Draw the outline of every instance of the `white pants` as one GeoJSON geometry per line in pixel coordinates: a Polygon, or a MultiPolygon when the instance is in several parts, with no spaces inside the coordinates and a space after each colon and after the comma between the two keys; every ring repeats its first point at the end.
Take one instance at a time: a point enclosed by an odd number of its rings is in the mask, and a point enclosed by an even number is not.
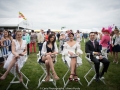
{"type": "Polygon", "coordinates": [[[108,59],[107,54],[107,47],[102,47],[101,54],[102,52],[102,56],[103,54],[107,60],[108,59]]]}

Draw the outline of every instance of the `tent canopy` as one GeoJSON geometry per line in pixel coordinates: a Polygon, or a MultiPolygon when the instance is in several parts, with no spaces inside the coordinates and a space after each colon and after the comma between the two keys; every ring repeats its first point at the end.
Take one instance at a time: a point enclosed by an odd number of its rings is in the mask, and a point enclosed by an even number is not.
{"type": "Polygon", "coordinates": [[[18,24],[22,24],[20,23],[24,21],[24,19],[20,18],[0,18],[0,26],[6,27],[11,26],[9,27],[16,26],[17,28],[18,24]]]}

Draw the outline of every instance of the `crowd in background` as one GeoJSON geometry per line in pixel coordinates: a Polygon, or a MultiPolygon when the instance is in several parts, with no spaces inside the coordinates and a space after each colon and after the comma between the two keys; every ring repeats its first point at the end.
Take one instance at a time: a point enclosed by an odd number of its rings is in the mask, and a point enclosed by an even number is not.
{"type": "MultiPolygon", "coordinates": [[[[55,73],[56,80],[59,79],[59,78],[56,73],[53,67],[53,64],[48,60],[52,60],[54,58],[50,59],[49,54],[51,55],[50,53],[54,54],[52,48],[56,50],[55,54],[58,53],[65,53],[67,49],[64,48],[66,44],[66,46],[70,49],[68,50],[69,51],[71,48],[71,51],[75,51],[75,48],[71,46],[70,48],[69,47],[69,44],[72,45],[72,43],[76,45],[77,49],[79,53],[82,53],[81,46],[81,41],[84,40],[84,43],[88,42],[87,38],[88,40],[89,38],[89,42],[92,37],[92,33],[94,35],[95,33],[95,39],[92,41],[90,41],[94,43],[92,44],[94,47],[93,49],[97,51],[96,48],[96,44],[95,42],[99,43],[99,48],[101,52],[102,55],[105,56],[106,60],[108,60],[108,53],[110,52],[113,56],[114,58],[113,63],[119,64],[118,63],[118,54],[120,51],[120,36],[119,29],[117,28],[110,32],[109,29],[105,28],[103,28],[100,33],[96,32],[91,32],[90,34],[88,33],[83,33],[78,30],[74,34],[73,30],[68,30],[64,32],[52,32],[49,28],[47,32],[43,31],[45,30],[39,30],[41,31],[37,33],[33,30],[30,32],[26,32],[26,30],[23,30],[23,32],[19,30],[20,31],[13,30],[12,32],[8,30],[0,30],[0,61],[3,60],[1,61],[7,60],[10,54],[14,52],[12,42],[15,40],[20,40],[19,37],[23,40],[26,41],[24,44],[26,43],[27,47],[26,49],[27,53],[27,55],[34,52],[34,53],[38,52],[36,50],[36,46],[38,46],[41,57],[43,57],[42,60],[46,60],[49,64],[53,71],[53,73],[55,73]],[[59,46],[59,52],[57,52],[57,48],[56,39],[58,40],[59,46]],[[47,55],[43,55],[46,51],[47,55]],[[74,42],[74,41],[78,43],[77,44],[75,43],[74,42]],[[49,47],[45,46],[47,45],[51,47],[49,47]],[[19,33],[16,34],[16,32],[17,32],[19,33]],[[17,38],[16,36],[17,35],[17,38]],[[54,46],[51,46],[52,45],[54,46]]],[[[68,53],[71,55],[74,54],[71,52],[67,52],[68,53]]],[[[69,64],[72,65],[73,65],[73,69],[75,69],[74,64],[69,64]]],[[[69,79],[71,80],[72,74],[71,74],[69,79]]],[[[79,59],[81,63],[82,63],[81,59],[79,59]]],[[[71,72],[75,73],[77,72],[73,72],[71,69],[71,72]]],[[[49,79],[49,75],[48,75],[47,79],[49,79]]],[[[6,75],[7,75],[9,70],[8,70],[6,75]]],[[[89,48],[89,45],[86,47],[89,48]]],[[[73,59],[75,58],[71,58],[71,60],[73,59]]],[[[4,79],[4,77],[1,78],[4,79]]],[[[20,55],[22,56],[21,53],[20,55]]],[[[68,56],[67,59],[68,61],[68,56]]],[[[20,47],[22,47],[21,45],[20,47]]],[[[73,63],[75,63],[74,61],[73,63]]],[[[47,73],[49,74],[49,72],[47,73]]],[[[17,47],[17,44],[16,45],[17,47]]],[[[76,74],[75,75],[76,77],[76,74]]]]}
{"type": "MultiPolygon", "coordinates": [[[[60,53],[63,49],[63,46],[64,42],[68,41],[69,39],[68,34],[74,31],[72,30],[68,30],[64,32],[63,31],[61,32],[52,32],[49,28],[48,31],[45,32],[44,30],[40,30],[40,32],[34,32],[34,30],[33,30],[30,32],[26,32],[26,30],[23,30],[23,35],[22,39],[27,41],[27,54],[34,52],[32,51],[36,52],[36,46],[38,43],[39,49],[40,52],[42,47],[43,42],[48,40],[48,36],[52,33],[53,35],[54,33],[57,39],[60,44],[59,45],[59,51],[60,53]]],[[[96,40],[100,43],[101,47],[100,47],[104,54],[104,50],[106,52],[107,49],[107,52],[111,52],[111,53],[115,58],[114,62],[118,63],[118,53],[116,53],[120,51],[119,48],[118,50],[120,44],[119,41],[120,37],[119,39],[119,31],[116,27],[115,31],[110,32],[107,30],[105,30],[104,28],[100,31],[102,32],[95,32],[96,38],[96,40]],[[105,40],[107,36],[108,39],[109,37],[108,41],[105,40]],[[106,41],[106,44],[103,42],[106,41]]],[[[1,48],[0,50],[1,56],[6,57],[11,53],[11,43],[14,38],[15,40],[15,34],[16,30],[13,30],[12,32],[8,30],[0,30],[0,48],[1,48]]],[[[78,41],[80,43],[83,39],[84,41],[85,43],[86,41],[87,40],[89,36],[88,37],[88,33],[83,33],[78,30],[76,31],[78,32],[74,33],[74,40],[78,41]]],[[[107,58],[107,55],[106,56],[107,58]]]]}

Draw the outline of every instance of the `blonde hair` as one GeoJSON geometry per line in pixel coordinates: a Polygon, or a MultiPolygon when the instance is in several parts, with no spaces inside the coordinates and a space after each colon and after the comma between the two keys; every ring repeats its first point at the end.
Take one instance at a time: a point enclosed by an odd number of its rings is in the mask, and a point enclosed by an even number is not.
{"type": "Polygon", "coordinates": [[[16,34],[19,32],[23,33],[22,32],[22,30],[18,30],[17,29],[16,34]]]}

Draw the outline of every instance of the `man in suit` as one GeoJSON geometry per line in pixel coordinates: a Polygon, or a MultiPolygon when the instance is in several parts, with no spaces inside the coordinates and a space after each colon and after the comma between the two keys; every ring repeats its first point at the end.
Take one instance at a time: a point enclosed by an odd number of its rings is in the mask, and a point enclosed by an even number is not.
{"type": "Polygon", "coordinates": [[[95,65],[96,77],[97,82],[98,81],[100,77],[101,78],[104,74],[105,71],[106,73],[109,66],[109,62],[110,63],[107,59],[102,57],[99,44],[95,39],[95,33],[94,32],[90,32],[89,35],[90,40],[86,42],[85,47],[85,51],[86,53],[90,53],[90,58],[92,62],[94,62],[95,65]],[[100,62],[102,62],[104,66],[102,71],[103,72],[99,73],[100,62]]]}

